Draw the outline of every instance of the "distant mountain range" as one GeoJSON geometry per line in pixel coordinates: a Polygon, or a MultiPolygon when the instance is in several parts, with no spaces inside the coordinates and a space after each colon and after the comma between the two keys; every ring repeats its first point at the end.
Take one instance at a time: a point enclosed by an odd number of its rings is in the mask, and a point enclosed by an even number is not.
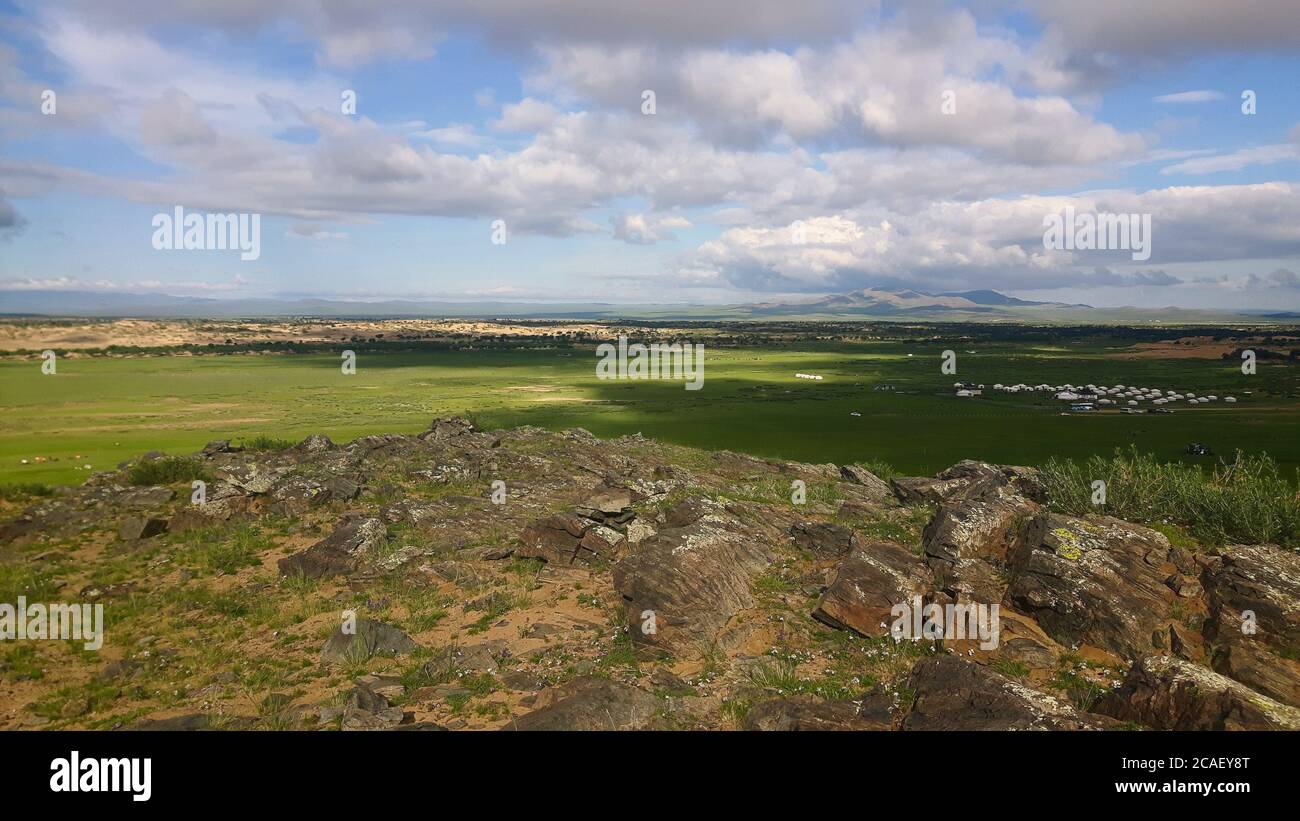
{"type": "Polygon", "coordinates": [[[816,315],[864,315],[868,316],[927,315],[950,313],[1001,314],[1003,308],[1093,309],[1086,305],[1072,305],[1063,303],[1029,301],[1008,296],[992,290],[978,290],[933,294],[907,289],[894,290],[867,288],[862,290],[810,299],[806,301],[763,303],[741,307],[756,315],[789,314],[798,312],[816,315]]]}
{"type": "Polygon", "coordinates": [[[217,298],[109,292],[46,290],[0,290],[0,316],[183,318],[225,319],[271,317],[394,318],[488,318],[600,320],[629,319],[658,320],[834,320],[838,319],[936,321],[1011,321],[1053,323],[1218,323],[1241,321],[1294,324],[1300,317],[1295,311],[1259,310],[1220,311],[1176,308],[1098,308],[1087,305],[1023,300],[990,289],[932,294],[909,289],[866,288],[852,292],[790,300],[736,305],[638,305],[601,303],[458,302],[395,300],[373,302],[319,299],[217,298]]]}

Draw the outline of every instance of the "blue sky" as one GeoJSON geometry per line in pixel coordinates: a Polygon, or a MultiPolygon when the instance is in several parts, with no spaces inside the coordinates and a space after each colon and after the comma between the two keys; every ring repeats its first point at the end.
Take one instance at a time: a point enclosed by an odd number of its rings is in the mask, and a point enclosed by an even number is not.
{"type": "Polygon", "coordinates": [[[1111,305],[1300,308],[1300,6],[1291,0],[1112,2],[849,3],[840,0],[687,2],[396,0],[196,0],[183,4],[112,0],[2,1],[0,20],[0,291],[24,288],[158,292],[224,297],[289,296],[706,303],[750,301],[872,287],[909,287],[934,292],[990,287],[1024,297],[1111,305]],[[178,206],[192,211],[261,214],[261,254],[255,261],[221,250],[156,250],[151,219],[178,206]],[[1137,262],[1126,248],[1071,252],[1043,247],[1043,218],[1070,205],[1082,213],[1150,214],[1151,258],[1137,262]],[[356,114],[340,110],[343,91],[356,92],[356,114]],[[1243,113],[1241,93],[1255,92],[1256,113],[1243,113]],[[491,242],[495,220],[506,224],[506,243],[491,242]],[[55,112],[42,113],[44,91],[55,92],[55,112]],[[641,110],[644,91],[656,94],[653,114],[641,110]]]}

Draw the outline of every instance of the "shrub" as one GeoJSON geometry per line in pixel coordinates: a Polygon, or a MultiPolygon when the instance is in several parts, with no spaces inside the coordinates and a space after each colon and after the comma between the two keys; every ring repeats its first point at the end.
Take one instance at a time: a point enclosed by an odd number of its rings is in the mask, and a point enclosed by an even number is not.
{"type": "Polygon", "coordinates": [[[295,442],[291,440],[271,437],[264,435],[258,435],[244,440],[243,447],[249,451],[279,451],[286,450],[295,446],[295,442]]]}
{"type": "Polygon", "coordinates": [[[196,457],[166,457],[138,462],[130,468],[128,478],[132,485],[164,485],[179,482],[188,482],[198,479],[208,479],[202,460],[196,457]]]}
{"type": "Polygon", "coordinates": [[[31,482],[0,485],[0,500],[7,501],[19,501],[39,497],[51,497],[54,493],[54,489],[47,485],[31,482]]]}
{"type": "Polygon", "coordinates": [[[1141,454],[1133,447],[1127,452],[1116,451],[1111,458],[1097,456],[1080,463],[1052,458],[1041,469],[1051,508],[1073,514],[1101,513],[1143,523],[1177,525],[1203,544],[1220,545],[1230,542],[1275,543],[1300,549],[1300,501],[1293,485],[1282,476],[1276,464],[1268,455],[1250,456],[1238,452],[1232,462],[1222,462],[1208,473],[1197,466],[1160,462],[1152,454],[1141,454]],[[1092,483],[1098,479],[1106,482],[1105,505],[1092,505],[1092,483]]]}

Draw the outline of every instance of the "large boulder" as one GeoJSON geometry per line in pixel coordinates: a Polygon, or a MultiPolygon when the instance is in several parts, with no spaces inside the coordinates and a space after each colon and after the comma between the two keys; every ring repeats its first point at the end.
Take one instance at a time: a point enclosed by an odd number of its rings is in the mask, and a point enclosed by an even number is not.
{"type": "Polygon", "coordinates": [[[1088,644],[1129,660],[1144,656],[1164,642],[1174,618],[1176,593],[1165,581],[1178,575],[1167,538],[1158,532],[1110,517],[1092,516],[1084,518],[1049,514],[1043,523],[1041,539],[1031,539],[1017,545],[1015,555],[1009,558],[1011,577],[1005,600],[1016,610],[1033,618],[1053,639],[1065,646],[1088,644]]]}
{"type": "Polygon", "coordinates": [[[889,635],[889,625],[895,620],[890,611],[900,603],[911,603],[915,597],[927,597],[931,591],[931,576],[924,562],[909,549],[891,542],[875,541],[854,549],[837,567],[834,578],[823,594],[812,616],[837,629],[849,629],[866,636],[889,635]]]}
{"type": "Polygon", "coordinates": [[[674,652],[686,648],[702,649],[715,641],[735,615],[755,605],[750,583],[774,561],[771,546],[781,538],[779,530],[763,520],[764,512],[754,507],[743,517],[726,513],[706,513],[687,526],[666,528],[640,542],[634,551],[613,566],[613,584],[624,602],[627,625],[635,641],[674,652]]]}
{"type": "Polygon", "coordinates": [[[857,465],[845,465],[840,467],[841,479],[861,487],[866,498],[872,501],[882,502],[893,497],[893,492],[890,485],[870,471],[857,465]]]}
{"type": "Polygon", "coordinates": [[[1139,723],[1159,730],[1241,730],[1300,729],[1300,710],[1280,703],[1252,690],[1240,683],[1194,663],[1168,656],[1149,656],[1134,663],[1121,687],[1106,694],[1097,705],[1098,712],[1120,719],[1139,723]]]}
{"type": "Polygon", "coordinates": [[[1009,485],[990,483],[983,494],[973,497],[961,495],[941,504],[923,533],[923,548],[928,563],[940,587],[959,600],[992,603],[1000,602],[1006,589],[1008,555],[1017,541],[1041,536],[1038,505],[1014,493],[1009,485]]]}
{"type": "Polygon", "coordinates": [[[650,725],[659,707],[659,700],[649,693],[629,685],[603,678],[583,677],[544,691],[538,696],[536,709],[507,724],[503,729],[525,731],[544,730],[569,730],[584,731],[645,729],[650,725]]]}
{"type": "Polygon", "coordinates": [[[942,655],[922,659],[912,669],[907,686],[915,693],[913,702],[902,723],[903,730],[1071,730],[1102,729],[1112,724],[1104,718],[1079,711],[1068,702],[1016,682],[992,670],[956,656],[942,655]]]}

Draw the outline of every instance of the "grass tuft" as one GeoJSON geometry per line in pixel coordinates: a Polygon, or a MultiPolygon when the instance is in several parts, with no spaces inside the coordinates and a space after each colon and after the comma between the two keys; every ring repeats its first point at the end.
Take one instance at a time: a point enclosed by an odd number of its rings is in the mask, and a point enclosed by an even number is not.
{"type": "Polygon", "coordinates": [[[1111,458],[1095,457],[1081,463],[1052,458],[1041,470],[1052,508],[1072,514],[1102,513],[1126,520],[1162,526],[1174,525],[1199,542],[1210,545],[1230,543],[1273,543],[1300,549],[1300,499],[1268,455],[1251,456],[1238,452],[1232,462],[1222,462],[1208,473],[1196,466],[1162,462],[1133,448],[1126,452],[1117,450],[1111,458]],[[1093,481],[1106,482],[1105,505],[1093,505],[1093,481]]]}

